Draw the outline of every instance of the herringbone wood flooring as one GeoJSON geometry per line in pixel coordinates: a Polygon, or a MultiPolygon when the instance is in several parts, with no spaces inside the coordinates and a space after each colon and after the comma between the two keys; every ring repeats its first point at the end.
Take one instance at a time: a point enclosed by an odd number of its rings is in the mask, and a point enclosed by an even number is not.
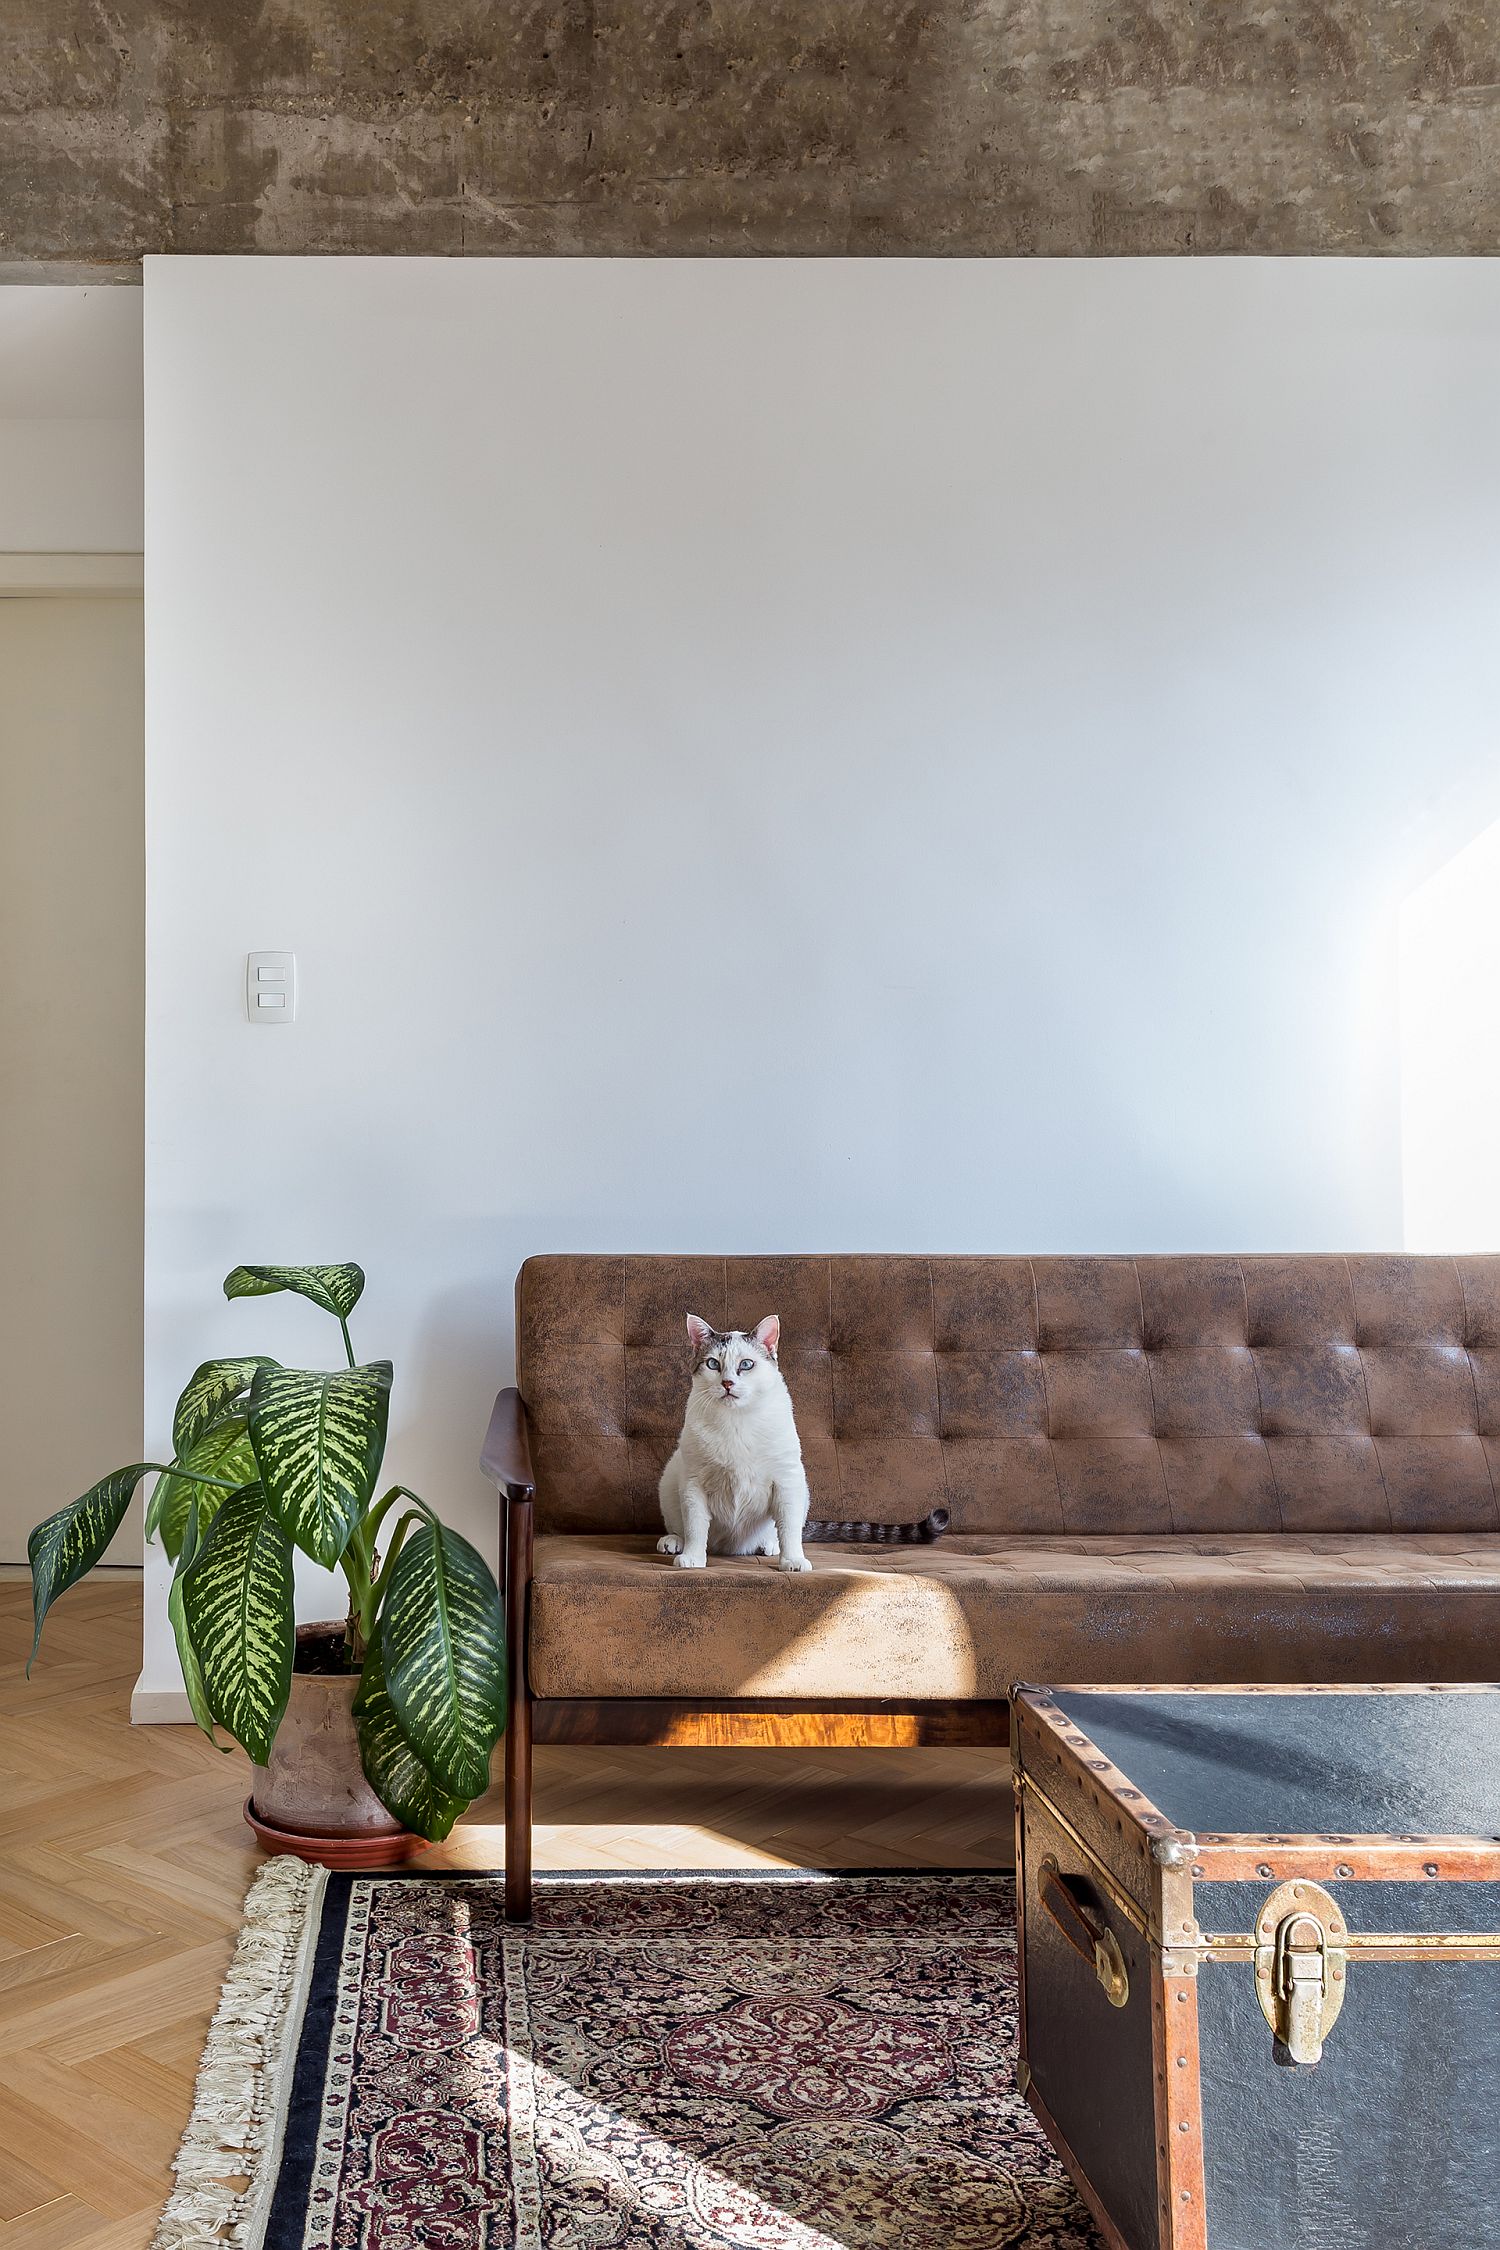
{"type": "MultiPolygon", "coordinates": [[[[192,1727],[130,1727],[127,1708],[140,1657],[140,1587],[134,1575],[114,1574],[75,1588],[49,1617],[45,1647],[29,1684],[20,1672],[30,1637],[29,1586],[16,1578],[0,1582],[0,2250],[137,2250],[148,2241],[189,2104],[196,2066],[258,1852],[239,1815],[248,1780],[242,1756],[220,1757],[192,1727]]],[[[1008,1786],[1004,1753],[553,1749],[537,1752],[538,1867],[996,1865],[1010,1860],[1008,1786]]],[[[429,1865],[499,1866],[504,1844],[495,1794],[478,1804],[429,1865]]]]}

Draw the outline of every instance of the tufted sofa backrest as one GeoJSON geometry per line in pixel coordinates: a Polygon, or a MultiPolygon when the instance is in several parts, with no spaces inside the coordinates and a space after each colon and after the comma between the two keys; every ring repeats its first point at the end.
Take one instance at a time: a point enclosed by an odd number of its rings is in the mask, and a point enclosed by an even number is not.
{"type": "Polygon", "coordinates": [[[715,1257],[561,1255],[528,1259],[517,1280],[517,1378],[531,1416],[540,1529],[645,1531],[659,1526],[655,1485],[679,1431],[690,1376],[685,1314],[744,1329],[772,1310],[783,1318],[781,1364],[792,1393],[817,1515],[907,1520],[947,1504],[955,1533],[1058,1534],[1453,1531],[1500,1528],[1500,1257],[1317,1256],[991,1257],[833,1256],[715,1257]]]}

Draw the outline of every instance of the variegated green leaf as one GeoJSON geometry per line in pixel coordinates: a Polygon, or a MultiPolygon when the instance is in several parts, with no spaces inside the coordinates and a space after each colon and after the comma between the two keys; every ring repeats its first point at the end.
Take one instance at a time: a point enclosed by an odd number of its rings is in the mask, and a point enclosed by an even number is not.
{"type": "Polygon", "coordinates": [[[200,1665],[187,1628],[183,1602],[183,1578],[195,1557],[199,1541],[199,1518],[197,1509],[190,1505],[184,1523],[179,1564],[169,1592],[168,1610],[190,1708],[197,1724],[210,1741],[225,1754],[229,1755],[229,1746],[218,1742],[213,1715],[208,1704],[200,1665]]]}
{"type": "Polygon", "coordinates": [[[364,1773],[384,1805],[410,1829],[436,1843],[447,1836],[468,1800],[441,1792],[403,1734],[385,1684],[380,1633],[378,1629],[368,1648],[354,1709],[364,1773]]]}
{"type": "Polygon", "coordinates": [[[285,1369],[262,1369],[256,1376],[250,1392],[249,1431],[262,1483],[279,1521],[298,1546],[325,1566],[336,1565],[374,1488],[385,1447],[392,1368],[388,1361],[330,1373],[285,1369]]]}
{"type": "Polygon", "coordinates": [[[30,1535],[27,1547],[33,1582],[34,1638],[27,1666],[28,1674],[40,1640],[43,1623],[50,1605],[93,1566],[108,1546],[123,1519],[140,1481],[155,1465],[138,1463],[117,1471],[99,1481],[82,1496],[38,1525],[30,1535]]]}
{"type": "Polygon", "coordinates": [[[294,1651],[292,1546],[258,1484],[229,1495],[182,1581],[184,1619],[198,1657],[208,1709],[259,1763],[265,1763],[289,1694],[294,1651]]]}
{"type": "Polygon", "coordinates": [[[224,1294],[230,1299],[290,1291],[306,1298],[341,1321],[347,1321],[365,1286],[365,1273],[356,1263],[324,1266],[238,1266],[224,1281],[224,1294]]]}
{"type": "MultiPolygon", "coordinates": [[[[167,1472],[158,1480],[147,1509],[146,1534],[148,1540],[159,1534],[169,1559],[178,1559],[189,1511],[196,1499],[200,1534],[205,1532],[227,1493],[219,1486],[194,1483],[190,1475],[167,1472]]],[[[200,1434],[186,1455],[180,1455],[174,1468],[221,1480],[226,1484],[240,1485],[256,1481],[257,1469],[245,1415],[229,1414],[200,1434]]]]}
{"type": "Polygon", "coordinates": [[[488,1787],[490,1751],[506,1717],[506,1658],[503,1615],[496,1583],[479,1553],[460,1534],[425,1520],[409,1535],[396,1558],[382,1606],[380,1627],[386,1684],[401,1730],[441,1791],[470,1801],[488,1787]]]}
{"type": "Polygon", "coordinates": [[[263,1356],[210,1360],[198,1368],[181,1394],[174,1414],[173,1449],[179,1459],[196,1445],[199,1439],[249,1387],[257,1370],[277,1364],[263,1356]]]}

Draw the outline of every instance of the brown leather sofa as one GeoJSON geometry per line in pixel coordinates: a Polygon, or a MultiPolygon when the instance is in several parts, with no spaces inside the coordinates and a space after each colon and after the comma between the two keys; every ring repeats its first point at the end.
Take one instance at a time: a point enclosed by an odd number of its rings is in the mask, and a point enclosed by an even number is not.
{"type": "Polygon", "coordinates": [[[700,1257],[571,1255],[528,1259],[517,1280],[517,1390],[500,1394],[483,1459],[505,1496],[507,1599],[515,1688],[506,1752],[507,1911],[529,1912],[531,1742],[1004,1742],[1006,1690],[1013,1681],[1325,1682],[1483,1679],[1500,1673],[1500,1256],[700,1257]],[[692,1309],[724,1328],[776,1311],[817,1516],[910,1521],[943,1504],[953,1527],[937,1546],[814,1546],[811,1575],[781,1574],[766,1560],[719,1560],[685,1573],[657,1553],[657,1479],[679,1431],[689,1372],[683,1316],[692,1309]]]}

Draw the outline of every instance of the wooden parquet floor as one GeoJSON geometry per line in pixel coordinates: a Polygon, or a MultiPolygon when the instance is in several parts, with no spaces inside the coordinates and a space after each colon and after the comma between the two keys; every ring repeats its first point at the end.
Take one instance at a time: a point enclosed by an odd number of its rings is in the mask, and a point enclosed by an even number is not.
{"type": "MultiPolygon", "coordinates": [[[[0,1581],[0,2250],[140,2250],[149,2240],[188,2108],[202,2042],[239,1925],[241,1899],[260,1857],[239,1813],[248,1781],[244,1758],[219,1756],[192,1727],[130,1727],[127,1706],[140,1661],[140,1580],[121,1572],[76,1587],[53,1612],[32,1681],[21,1676],[30,1634],[29,1585],[16,1577],[0,1581]]],[[[999,1865],[1010,1862],[1008,1780],[1004,1753],[550,1749],[537,1752],[538,1867],[999,1865]]],[[[480,1802],[428,1864],[499,1867],[504,1845],[495,1793],[480,1802]]]]}

